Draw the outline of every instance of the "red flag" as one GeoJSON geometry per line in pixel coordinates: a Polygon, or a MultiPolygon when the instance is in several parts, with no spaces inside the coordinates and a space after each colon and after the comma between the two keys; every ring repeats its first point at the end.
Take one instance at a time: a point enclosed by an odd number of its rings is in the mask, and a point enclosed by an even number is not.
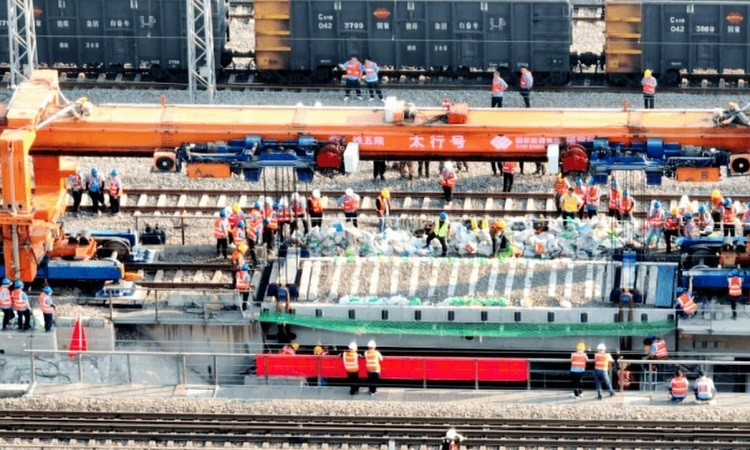
{"type": "Polygon", "coordinates": [[[79,314],[75,322],[69,346],[70,353],[69,354],[69,358],[72,359],[81,351],[87,351],[88,349],[86,337],[84,328],[79,314]]]}

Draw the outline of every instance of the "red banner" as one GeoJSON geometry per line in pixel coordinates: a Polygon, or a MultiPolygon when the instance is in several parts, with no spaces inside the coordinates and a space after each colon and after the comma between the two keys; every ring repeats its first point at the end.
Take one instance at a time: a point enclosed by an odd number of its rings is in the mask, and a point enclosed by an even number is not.
{"type": "MultiPolygon", "coordinates": [[[[381,378],[397,380],[472,381],[496,381],[517,382],[528,381],[529,361],[522,358],[496,358],[391,356],[386,356],[381,364],[381,378]]],[[[330,356],[264,354],[256,354],[256,371],[258,376],[315,378],[319,376],[326,378],[346,378],[342,357],[330,356]]],[[[360,377],[366,377],[365,362],[361,356],[359,362],[360,377]]]]}

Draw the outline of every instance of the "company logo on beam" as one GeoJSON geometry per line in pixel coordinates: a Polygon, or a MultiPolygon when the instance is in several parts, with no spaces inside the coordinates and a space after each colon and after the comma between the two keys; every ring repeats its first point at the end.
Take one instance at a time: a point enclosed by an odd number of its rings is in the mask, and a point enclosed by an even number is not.
{"type": "Polygon", "coordinates": [[[506,150],[512,146],[513,141],[503,134],[502,136],[497,136],[492,139],[490,143],[495,149],[500,150],[506,150]]]}
{"type": "Polygon", "coordinates": [[[743,15],[737,12],[731,12],[726,16],[726,20],[730,23],[734,25],[741,23],[744,19],[743,15]]]}
{"type": "Polygon", "coordinates": [[[383,7],[379,7],[381,8],[377,8],[373,13],[373,16],[380,20],[384,20],[388,18],[391,14],[389,10],[383,7]]]}

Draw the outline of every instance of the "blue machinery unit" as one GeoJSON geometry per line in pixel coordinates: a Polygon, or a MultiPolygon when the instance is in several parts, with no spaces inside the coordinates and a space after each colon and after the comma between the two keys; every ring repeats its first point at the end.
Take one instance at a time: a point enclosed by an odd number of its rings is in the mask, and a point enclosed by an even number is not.
{"type": "Polygon", "coordinates": [[[730,164],[727,152],[714,150],[682,148],[677,143],[665,143],[659,139],[649,139],[645,142],[635,142],[629,147],[622,143],[611,143],[606,139],[596,139],[591,142],[582,145],[589,150],[589,170],[596,183],[606,184],[609,175],[615,170],[639,170],[645,172],[648,185],[661,185],[662,176],[675,177],[680,169],[708,168],[712,167],[716,168],[730,164]]]}
{"type": "Polygon", "coordinates": [[[176,171],[181,171],[182,163],[228,163],[232,173],[241,174],[245,180],[255,182],[259,180],[263,168],[280,168],[285,167],[295,169],[299,182],[311,182],[314,174],[316,152],[319,147],[318,141],[311,137],[303,136],[296,140],[279,141],[275,140],[264,140],[259,136],[248,136],[243,139],[237,139],[226,142],[192,144],[185,144],[180,147],[177,153],[176,164],[176,171]]]}

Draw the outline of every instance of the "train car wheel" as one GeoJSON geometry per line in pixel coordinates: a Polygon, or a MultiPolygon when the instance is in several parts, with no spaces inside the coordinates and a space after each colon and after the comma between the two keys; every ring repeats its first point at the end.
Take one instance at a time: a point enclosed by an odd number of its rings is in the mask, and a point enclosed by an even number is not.
{"type": "Polygon", "coordinates": [[[117,260],[121,262],[126,262],[130,256],[130,244],[125,240],[117,238],[108,238],[107,240],[100,243],[97,249],[97,256],[100,258],[110,258],[113,252],[117,252],[117,260]]]}
{"type": "Polygon", "coordinates": [[[166,172],[174,170],[175,166],[175,156],[172,152],[166,153],[159,154],[155,155],[154,166],[156,170],[166,172]]]}
{"type": "Polygon", "coordinates": [[[697,248],[690,254],[689,259],[691,264],[693,268],[700,266],[717,267],[719,262],[719,256],[714,252],[706,248],[697,248]]]}

